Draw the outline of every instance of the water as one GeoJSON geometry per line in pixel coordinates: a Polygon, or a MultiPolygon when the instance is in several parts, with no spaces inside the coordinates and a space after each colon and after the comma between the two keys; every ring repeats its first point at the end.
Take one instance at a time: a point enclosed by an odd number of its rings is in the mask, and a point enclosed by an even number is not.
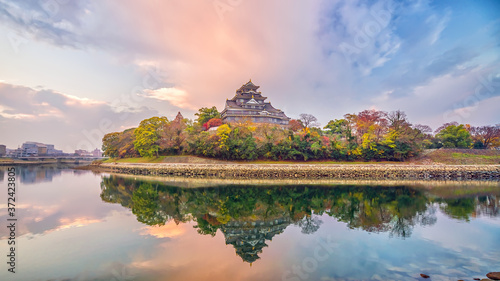
{"type": "MultiPolygon", "coordinates": [[[[0,252],[5,260],[0,267],[0,280],[420,280],[420,273],[430,274],[432,280],[470,280],[474,277],[483,278],[489,271],[500,271],[500,188],[498,183],[405,186],[363,185],[234,185],[200,181],[164,182],[53,167],[19,167],[18,172],[17,207],[16,274],[7,273],[7,234],[5,226],[1,227],[0,252]]],[[[6,198],[7,175],[0,169],[1,198],[6,198]]],[[[1,199],[0,222],[6,226],[7,214],[5,200],[1,199]]]]}

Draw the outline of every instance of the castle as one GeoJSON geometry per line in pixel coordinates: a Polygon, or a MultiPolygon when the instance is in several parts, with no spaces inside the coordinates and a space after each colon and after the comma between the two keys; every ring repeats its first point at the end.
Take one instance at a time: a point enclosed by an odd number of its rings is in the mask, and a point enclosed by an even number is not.
{"type": "Polygon", "coordinates": [[[282,110],[273,107],[270,102],[266,102],[267,97],[262,96],[261,92],[256,92],[260,86],[257,86],[250,81],[240,87],[236,92],[235,96],[231,99],[226,100],[225,108],[221,113],[221,119],[226,122],[242,122],[248,120],[257,123],[265,123],[274,124],[282,126],[288,126],[290,118],[286,116],[282,110]]]}

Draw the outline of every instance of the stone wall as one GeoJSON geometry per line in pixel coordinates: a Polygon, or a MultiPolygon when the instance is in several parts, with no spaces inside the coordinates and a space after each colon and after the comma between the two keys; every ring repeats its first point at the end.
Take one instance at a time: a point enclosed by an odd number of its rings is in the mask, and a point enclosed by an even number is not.
{"type": "Polygon", "coordinates": [[[120,173],[140,175],[171,176],[180,176],[188,178],[227,178],[250,179],[364,179],[412,179],[463,180],[500,180],[500,165],[373,165],[359,165],[299,164],[278,165],[274,164],[168,164],[164,163],[160,164],[106,163],[107,164],[94,165],[93,168],[105,171],[120,173]]]}

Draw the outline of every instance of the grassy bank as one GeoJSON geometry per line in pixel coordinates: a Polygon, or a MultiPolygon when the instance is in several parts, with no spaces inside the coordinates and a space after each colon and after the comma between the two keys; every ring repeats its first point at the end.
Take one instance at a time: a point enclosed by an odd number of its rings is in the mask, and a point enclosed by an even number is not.
{"type": "Polygon", "coordinates": [[[404,162],[385,161],[373,162],[366,162],[358,161],[354,162],[342,161],[295,161],[280,161],[266,160],[244,161],[225,161],[216,159],[185,155],[181,156],[140,157],[134,158],[110,159],[103,161],[103,163],[182,163],[205,164],[225,164],[229,163],[238,164],[324,164],[352,164],[356,165],[371,164],[377,164],[381,165],[388,164],[430,165],[435,164],[460,165],[491,165],[500,164],[500,151],[494,150],[470,149],[440,149],[436,150],[429,150],[425,151],[419,156],[404,162]]]}
{"type": "Polygon", "coordinates": [[[483,165],[500,164],[500,151],[496,150],[470,149],[439,149],[435,150],[429,151],[423,154],[419,159],[427,159],[435,163],[445,164],[452,165],[483,165]]]}
{"type": "Polygon", "coordinates": [[[186,156],[170,156],[148,157],[125,158],[119,159],[115,158],[111,158],[101,162],[104,163],[175,163],[190,163],[207,164],[211,164],[230,163],[228,162],[215,159],[205,158],[194,156],[184,155],[186,156]]]}
{"type": "Polygon", "coordinates": [[[367,164],[404,164],[408,162],[394,162],[390,161],[370,162],[366,162],[330,161],[280,161],[266,160],[244,161],[227,161],[202,157],[185,155],[186,156],[171,156],[149,157],[128,158],[116,159],[107,159],[101,163],[182,163],[205,164],[360,164],[358,165],[367,164]]]}
{"type": "Polygon", "coordinates": [[[162,163],[167,156],[161,156],[159,157],[144,157],[132,158],[112,159],[111,158],[101,162],[104,163],[152,163],[162,163]]]}

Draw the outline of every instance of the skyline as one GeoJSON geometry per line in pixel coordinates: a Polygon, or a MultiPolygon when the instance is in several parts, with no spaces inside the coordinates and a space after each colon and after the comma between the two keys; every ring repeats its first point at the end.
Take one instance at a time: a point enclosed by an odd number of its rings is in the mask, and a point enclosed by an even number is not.
{"type": "Polygon", "coordinates": [[[4,34],[0,40],[0,122],[3,133],[0,142],[11,149],[28,140],[51,143],[65,151],[96,148],[104,134],[137,126],[141,120],[154,116],[165,116],[172,120],[178,111],[191,120],[198,108],[216,106],[221,112],[226,98],[231,98],[239,87],[250,79],[260,86],[261,92],[293,119],[298,118],[301,113],[315,114],[323,127],[330,120],[367,109],[390,111],[401,109],[407,113],[410,122],[429,125],[434,129],[447,122],[454,121],[476,125],[493,125],[500,122],[500,2],[494,0],[477,2],[463,1],[319,1],[312,3],[297,1],[198,1],[194,4],[177,0],[161,2],[153,1],[142,2],[136,1],[98,3],[60,0],[15,2],[0,0],[0,33],[4,34]]]}

